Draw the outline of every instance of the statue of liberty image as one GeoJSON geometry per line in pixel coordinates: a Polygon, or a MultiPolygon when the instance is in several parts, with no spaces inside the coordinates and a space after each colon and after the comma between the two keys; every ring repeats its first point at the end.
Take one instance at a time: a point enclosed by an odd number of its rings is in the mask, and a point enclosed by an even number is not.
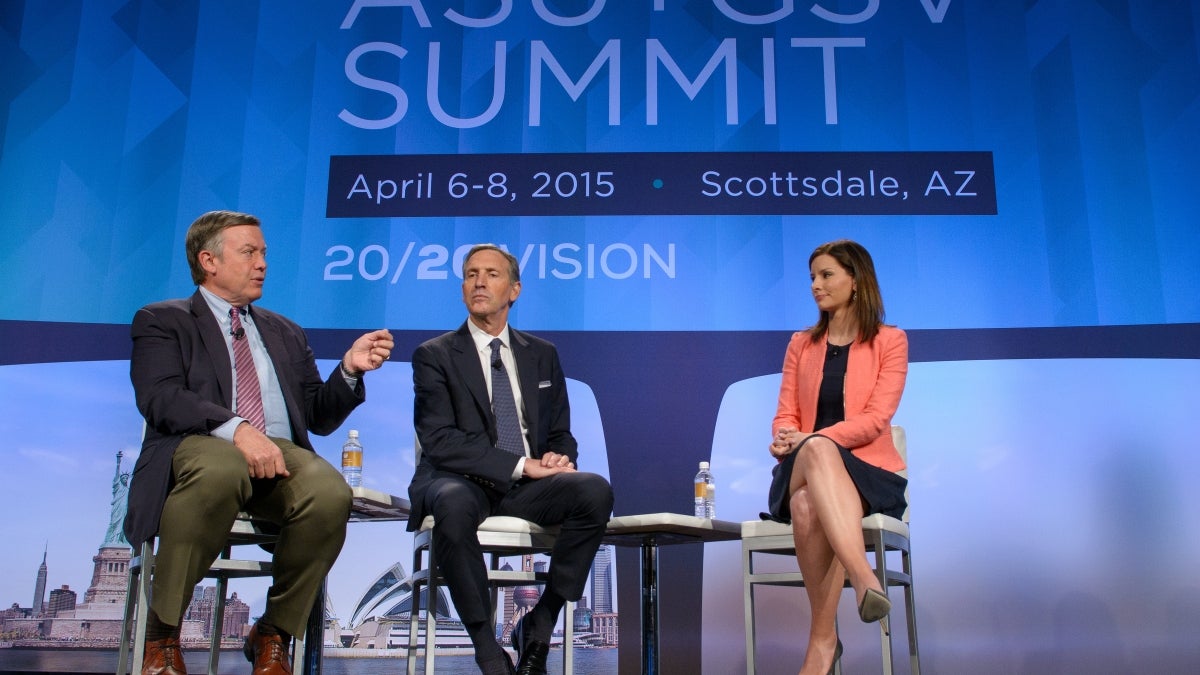
{"type": "Polygon", "coordinates": [[[112,496],[110,504],[110,521],[102,547],[130,547],[123,533],[123,524],[125,519],[127,508],[130,473],[121,471],[122,451],[117,451],[116,456],[116,469],[112,484],[112,496]]]}

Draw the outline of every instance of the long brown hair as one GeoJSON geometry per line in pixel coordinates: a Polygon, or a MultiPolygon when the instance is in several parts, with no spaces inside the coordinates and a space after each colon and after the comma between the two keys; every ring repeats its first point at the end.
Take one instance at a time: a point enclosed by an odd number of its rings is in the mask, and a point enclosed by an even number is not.
{"type": "MultiPolygon", "coordinates": [[[[885,317],[883,302],[872,258],[863,246],[851,240],[843,239],[819,245],[809,257],[810,270],[814,259],[821,255],[828,255],[835,259],[855,281],[855,292],[851,300],[851,308],[858,322],[859,338],[862,342],[871,342],[878,333],[885,317]]],[[[811,340],[815,343],[824,337],[828,329],[829,317],[827,312],[820,310],[818,321],[810,330],[811,340]]]]}

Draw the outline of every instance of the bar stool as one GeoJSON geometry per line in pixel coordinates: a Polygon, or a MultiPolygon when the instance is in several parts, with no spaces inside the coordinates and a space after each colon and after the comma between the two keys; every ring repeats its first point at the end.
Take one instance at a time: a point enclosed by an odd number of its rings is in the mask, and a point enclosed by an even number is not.
{"type": "MultiPolygon", "coordinates": [[[[548,580],[548,573],[542,572],[500,569],[501,558],[547,553],[552,549],[558,533],[558,527],[544,528],[530,521],[510,516],[490,516],[480,525],[477,532],[482,549],[489,558],[488,580],[493,590],[493,626],[499,605],[499,588],[532,585],[544,585],[548,580]]],[[[407,675],[415,675],[419,623],[418,618],[422,585],[427,586],[426,619],[424,646],[426,675],[433,675],[436,636],[438,592],[441,579],[432,550],[432,540],[436,533],[434,518],[428,515],[415,535],[413,571],[409,579],[412,590],[412,598],[409,621],[409,639],[406,659],[407,675]]],[[[573,671],[573,602],[567,602],[564,611],[563,674],[570,675],[573,671]]]]}
{"type": "MultiPolygon", "coordinates": [[[[216,581],[216,602],[213,610],[207,674],[217,675],[218,669],[227,586],[230,579],[272,576],[271,561],[231,558],[234,546],[270,544],[278,538],[269,524],[252,519],[242,512],[235,521],[224,549],[210,567],[206,577],[216,581]]],[[[145,628],[149,613],[149,596],[154,570],[154,539],[142,543],[139,553],[129,561],[129,574],[117,669],[117,675],[138,674],[141,670],[145,654],[145,628]],[[132,664],[129,657],[132,647],[132,664]]],[[[299,638],[293,644],[300,644],[299,638]]]]}
{"type": "MultiPolygon", "coordinates": [[[[890,586],[903,588],[911,674],[919,675],[920,669],[909,531],[909,513],[907,508],[901,520],[880,514],[872,514],[863,519],[864,542],[868,553],[873,554],[876,574],[886,594],[890,586]],[[887,552],[899,552],[900,567],[889,564],[887,552]]],[[[757,520],[742,522],[742,548],[747,674],[752,675],[756,672],[755,644],[754,587],[758,585],[805,586],[800,571],[768,573],[754,571],[755,555],[780,555],[794,557],[795,549],[791,526],[770,520],[757,520]]],[[[893,668],[890,616],[880,620],[883,673],[891,675],[893,668]]],[[[903,427],[892,426],[893,442],[902,457],[906,459],[906,436],[903,427]]],[[[836,670],[840,673],[840,662],[836,670]]]]}
{"type": "MultiPolygon", "coordinates": [[[[548,574],[522,570],[504,570],[500,568],[500,559],[551,552],[558,535],[559,526],[543,527],[531,521],[509,516],[492,516],[485,519],[476,530],[482,550],[489,558],[488,581],[492,588],[492,626],[499,606],[500,588],[527,585],[545,585],[549,579],[548,574]]],[[[409,580],[411,596],[406,664],[407,675],[415,675],[419,623],[418,618],[422,585],[426,586],[426,621],[424,647],[425,657],[424,674],[433,675],[436,645],[437,608],[441,578],[433,551],[433,537],[437,536],[434,516],[426,516],[414,534],[413,565],[409,580]]],[[[567,602],[564,609],[563,674],[573,674],[573,602],[567,602]]],[[[416,465],[420,464],[422,451],[420,443],[415,441],[416,465]]]]}

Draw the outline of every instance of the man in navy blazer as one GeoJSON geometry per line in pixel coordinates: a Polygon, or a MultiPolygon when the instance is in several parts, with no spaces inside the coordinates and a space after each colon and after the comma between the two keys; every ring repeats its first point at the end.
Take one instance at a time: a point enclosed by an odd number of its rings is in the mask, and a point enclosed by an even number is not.
{"type": "Polygon", "coordinates": [[[224,545],[239,510],[280,525],[280,536],[273,552],[273,578],[264,614],[252,629],[244,650],[257,675],[292,673],[286,651],[291,636],[302,633],[320,585],[341,549],[352,495],[338,470],[314,452],[307,433],[326,435],[336,430],[365,396],[362,374],[380,367],[394,347],[389,331],[379,330],[359,336],[327,379],[322,379],[302,329],[286,317],[250,304],[261,297],[266,268],[266,248],[258,219],[251,215],[218,210],[203,215],[190,226],[186,238],[187,259],[198,291],[189,298],[154,303],[139,310],[132,321],[133,348],[130,369],[137,405],[146,422],[143,444],[132,478],[124,533],[134,548],[158,534],[144,675],[185,673],[179,642],[181,618],[194,588],[224,545]],[[257,391],[253,399],[238,393],[238,388],[257,391]]]}
{"type": "Polygon", "coordinates": [[[408,528],[414,531],[427,515],[435,517],[434,553],[459,615],[472,639],[477,663],[484,674],[545,673],[550,636],[565,602],[579,600],[612,509],[612,489],[602,476],[576,470],[577,444],[570,431],[570,412],[565,380],[554,345],[508,325],[507,316],[521,289],[518,261],[510,253],[488,243],[471,248],[463,262],[463,299],[470,317],[459,329],[422,343],[412,357],[415,398],[414,428],[421,452],[409,491],[412,510],[408,528]],[[544,525],[562,526],[552,553],[548,582],[537,604],[513,632],[512,642],[520,658],[516,669],[494,638],[486,571],[475,530],[479,524],[490,515],[516,516],[544,525]],[[503,449],[492,404],[497,377],[508,379],[519,418],[520,437],[514,450],[503,449]]]}

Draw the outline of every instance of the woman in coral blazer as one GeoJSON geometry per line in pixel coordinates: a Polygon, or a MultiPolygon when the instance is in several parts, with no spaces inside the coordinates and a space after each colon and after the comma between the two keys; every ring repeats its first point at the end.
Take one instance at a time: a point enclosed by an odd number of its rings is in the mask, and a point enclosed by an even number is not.
{"type": "Polygon", "coordinates": [[[809,258],[812,293],[820,313],[816,325],[793,336],[786,353],[770,452],[778,459],[769,499],[772,518],[792,524],[798,562],[806,584],[813,619],[801,675],[831,672],[843,649],[836,631],[836,609],[845,578],[854,588],[860,617],[865,623],[881,620],[891,607],[866,558],[861,526],[863,515],[879,513],[900,517],[905,509],[905,479],[894,472],[905,468],[890,435],[891,420],[900,401],[907,373],[908,345],[904,331],[883,324],[884,310],[872,259],[864,247],[852,241],[840,240],[819,246],[809,258]]]}

